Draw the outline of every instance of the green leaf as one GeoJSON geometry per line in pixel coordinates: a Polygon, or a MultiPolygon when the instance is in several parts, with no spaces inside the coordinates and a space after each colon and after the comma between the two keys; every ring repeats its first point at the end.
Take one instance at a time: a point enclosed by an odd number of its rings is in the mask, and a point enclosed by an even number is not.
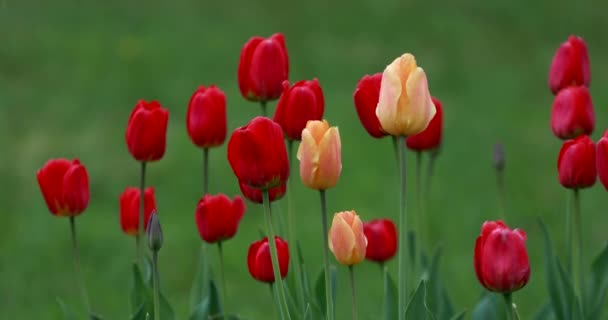
{"type": "Polygon", "coordinates": [[[386,266],[383,273],[384,291],[384,320],[391,320],[398,319],[398,306],[397,289],[394,281],[390,275],[386,266]]]}
{"type": "Polygon", "coordinates": [[[299,311],[298,308],[296,304],[292,294],[286,282],[283,282],[284,292],[285,290],[285,296],[287,304],[289,310],[288,310],[292,318],[298,319],[303,318],[300,316],[304,313],[299,311]]]}
{"type": "MultiPolygon", "coordinates": [[[[146,298],[146,287],[142,278],[138,265],[134,263],[132,266],[132,278],[130,298],[131,310],[132,314],[135,315],[140,311],[140,309],[144,309],[143,305],[146,298]]],[[[145,316],[145,312],[144,314],[141,316],[145,316]]]]}
{"type": "Polygon", "coordinates": [[[194,311],[202,303],[204,299],[208,294],[209,289],[208,284],[210,277],[207,265],[208,261],[207,252],[208,248],[206,243],[202,243],[200,250],[200,255],[194,278],[190,292],[190,306],[194,311]]]}
{"type": "Polygon", "coordinates": [[[606,296],[608,288],[608,242],[604,248],[592,264],[590,282],[587,287],[588,289],[585,301],[585,308],[588,312],[587,317],[589,319],[600,319],[602,309],[604,308],[606,296]]]}
{"type": "Polygon", "coordinates": [[[79,318],[76,314],[73,309],[66,304],[65,304],[61,298],[57,297],[56,300],[59,306],[64,320],[76,320],[79,318]]]}
{"type": "Polygon", "coordinates": [[[466,312],[467,311],[463,311],[459,313],[454,315],[450,318],[448,319],[451,320],[463,320],[465,316],[466,312]]]}
{"type": "MultiPolygon", "coordinates": [[[[146,313],[148,313],[153,317],[154,313],[153,296],[152,289],[146,286],[142,277],[141,273],[137,264],[133,264],[133,277],[131,295],[131,306],[133,315],[130,319],[145,320],[146,313]]],[[[160,307],[161,319],[166,320],[171,320],[175,318],[174,312],[167,300],[161,292],[159,299],[160,307]]]]}
{"type": "Polygon", "coordinates": [[[557,320],[565,320],[570,319],[570,302],[566,300],[564,284],[562,282],[556,266],[556,259],[553,253],[552,244],[546,227],[540,218],[539,223],[544,238],[545,248],[545,271],[547,287],[553,312],[557,320]]]}
{"type": "MultiPolygon", "coordinates": [[[[326,307],[325,284],[325,274],[323,268],[317,277],[315,284],[315,290],[316,302],[321,312],[324,317],[326,316],[326,307]]],[[[333,300],[335,302],[336,291],[337,283],[337,271],[336,266],[330,265],[330,289],[333,300]]]]}
{"type": "Polygon", "coordinates": [[[411,266],[415,271],[417,269],[416,264],[417,258],[416,260],[417,255],[416,248],[416,236],[414,232],[412,231],[408,231],[407,234],[407,243],[409,255],[409,259],[411,266]]]}
{"type": "Polygon", "coordinates": [[[425,281],[421,280],[408,304],[406,308],[405,319],[416,319],[422,320],[429,319],[433,320],[434,319],[433,315],[429,311],[425,301],[426,297],[426,290],[425,281]]]}
{"type": "Polygon", "coordinates": [[[500,320],[505,319],[506,315],[504,304],[500,295],[489,292],[484,290],[484,292],[480,300],[474,309],[472,315],[472,320],[500,320]]]}
{"type": "MultiPolygon", "coordinates": [[[[564,286],[565,290],[567,304],[572,304],[573,309],[569,307],[569,311],[572,312],[572,317],[568,316],[568,319],[576,320],[580,319],[584,319],[581,307],[579,298],[576,296],[573,285],[568,275],[563,267],[557,258],[555,258],[555,263],[557,267],[561,282],[564,286]]],[[[570,315],[570,313],[567,314],[570,315]]]]}
{"type": "Polygon", "coordinates": [[[538,311],[534,318],[536,320],[553,320],[556,318],[555,317],[552,306],[550,302],[548,302],[538,311]]]}
{"type": "Polygon", "coordinates": [[[217,287],[212,279],[208,284],[209,289],[209,293],[194,309],[189,319],[192,320],[205,320],[219,316],[221,317],[223,313],[219,298],[217,287]]]}
{"type": "Polygon", "coordinates": [[[307,303],[302,317],[303,320],[312,320],[313,318],[313,314],[312,309],[310,303],[307,303]]]}
{"type": "Polygon", "coordinates": [[[426,267],[424,276],[428,279],[426,284],[427,292],[427,304],[430,311],[439,319],[449,319],[454,314],[454,310],[445,287],[441,281],[439,273],[439,268],[442,251],[441,246],[435,251],[429,266],[425,255],[422,256],[422,260],[426,267]]]}

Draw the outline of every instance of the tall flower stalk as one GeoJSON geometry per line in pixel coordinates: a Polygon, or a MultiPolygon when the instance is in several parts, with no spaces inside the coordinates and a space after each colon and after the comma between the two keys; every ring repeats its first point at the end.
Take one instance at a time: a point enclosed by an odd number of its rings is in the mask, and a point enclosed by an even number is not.
{"type": "Polygon", "coordinates": [[[83,272],[82,274],[80,259],[79,251],[77,242],[76,231],[75,217],[71,215],[69,219],[70,223],[71,235],[73,259],[74,263],[74,269],[77,279],[78,285],[85,308],[88,314],[92,314],[92,312],[86,287],[83,272]]]}

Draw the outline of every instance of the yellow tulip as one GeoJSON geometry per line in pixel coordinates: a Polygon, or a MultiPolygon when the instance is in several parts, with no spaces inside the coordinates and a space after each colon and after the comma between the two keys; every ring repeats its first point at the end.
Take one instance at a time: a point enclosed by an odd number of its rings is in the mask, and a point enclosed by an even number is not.
{"type": "Polygon", "coordinates": [[[363,228],[363,224],[359,217],[355,211],[343,211],[335,214],[333,220],[329,233],[329,247],[336,258],[341,264],[349,266],[359,263],[365,259],[367,240],[364,234],[363,228]]]}
{"type": "Polygon", "coordinates": [[[407,136],[416,134],[421,132],[426,128],[436,112],[428,87],[427,79],[424,70],[417,66],[415,58],[412,54],[406,53],[396,59],[386,67],[383,73],[381,84],[378,104],[376,108],[376,114],[384,131],[395,136],[407,136]]]}
{"type": "Polygon", "coordinates": [[[338,127],[329,127],[328,121],[324,121],[310,120],[302,132],[302,140],[297,153],[297,157],[300,162],[300,176],[302,181],[307,187],[318,190],[325,190],[335,186],[339,179],[342,167],[341,158],[341,144],[338,127]]]}

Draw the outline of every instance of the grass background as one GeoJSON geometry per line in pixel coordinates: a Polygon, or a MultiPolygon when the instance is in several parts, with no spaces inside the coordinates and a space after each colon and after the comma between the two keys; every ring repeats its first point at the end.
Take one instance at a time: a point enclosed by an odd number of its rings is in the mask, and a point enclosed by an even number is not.
{"type": "MultiPolygon", "coordinates": [[[[445,118],[444,143],[437,167],[428,214],[435,238],[441,240],[445,252],[441,273],[458,309],[472,309],[481,292],[472,267],[473,246],[483,220],[499,218],[491,153],[495,141],[503,141],[506,151],[507,223],[527,230],[532,272],[530,283],[514,297],[525,320],[547,299],[543,270],[542,239],[535,218],[542,217],[549,226],[559,252],[563,253],[567,192],[557,182],[556,159],[561,143],[550,133],[549,120],[552,98],[547,86],[547,72],[555,48],[571,34],[582,35],[588,43],[592,70],[591,91],[596,108],[596,140],[607,126],[608,91],[602,89],[608,81],[607,1],[498,1],[462,0],[443,3],[432,1],[308,1],[294,2],[271,0],[249,1],[72,1],[0,0],[0,178],[4,186],[0,199],[2,223],[0,238],[0,313],[4,319],[52,319],[57,312],[56,296],[75,306],[81,305],[73,285],[68,220],[49,215],[34,177],[37,170],[51,157],[79,157],[89,170],[92,197],[88,211],[77,220],[83,266],[93,307],[107,319],[127,319],[130,266],[134,253],[134,242],[119,230],[118,195],[126,186],[138,184],[138,164],[130,158],[124,140],[126,121],[137,99],[158,99],[170,112],[167,153],[163,160],[149,166],[148,182],[155,186],[165,238],[160,265],[163,288],[181,320],[189,314],[188,298],[200,244],[192,213],[201,194],[201,152],[190,143],[184,127],[188,98],[199,84],[216,84],[227,93],[230,131],[259,113],[259,106],[245,101],[238,92],[236,70],[241,47],[250,36],[284,32],[291,62],[290,80],[319,78],[326,97],[326,118],[340,127],[343,149],[343,172],[339,185],[328,192],[329,212],[354,209],[365,219],[398,216],[398,183],[390,139],[370,139],[358,121],[352,101],[353,88],[362,75],[380,71],[401,52],[413,52],[428,74],[430,90],[444,102],[445,118]]],[[[263,222],[261,207],[250,203],[237,236],[225,245],[230,307],[249,319],[267,319],[272,306],[265,286],[251,279],[246,269],[246,252],[263,222]]],[[[321,243],[317,193],[303,188],[296,174],[293,183],[300,239],[305,239],[304,255],[309,268],[315,272],[321,267],[321,243]]],[[[582,193],[587,260],[598,253],[607,236],[606,192],[600,184],[582,193]]],[[[361,319],[374,319],[382,306],[380,274],[376,266],[366,263],[357,267],[361,319]]],[[[211,152],[211,191],[238,194],[238,186],[227,162],[225,145],[211,152]]],[[[338,319],[350,316],[347,269],[340,267],[338,319]]],[[[413,154],[409,154],[408,171],[413,174],[413,154]]],[[[408,190],[414,190],[413,178],[408,179],[408,190]]],[[[389,266],[396,276],[396,260],[389,266]]]]}

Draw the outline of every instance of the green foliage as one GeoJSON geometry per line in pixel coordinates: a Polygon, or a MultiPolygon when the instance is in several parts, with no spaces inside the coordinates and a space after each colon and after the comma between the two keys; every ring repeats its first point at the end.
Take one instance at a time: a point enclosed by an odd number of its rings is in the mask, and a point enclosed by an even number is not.
{"type": "Polygon", "coordinates": [[[421,280],[418,285],[413,295],[407,305],[405,313],[405,319],[435,320],[435,318],[428,309],[425,299],[426,299],[426,290],[425,281],[421,280]]]}
{"type": "MultiPolygon", "coordinates": [[[[139,268],[137,264],[133,264],[132,271],[133,275],[133,279],[131,293],[131,303],[132,313],[131,320],[145,320],[147,314],[150,314],[153,319],[154,313],[153,297],[152,288],[145,283],[139,268]]],[[[166,299],[161,292],[160,299],[160,307],[161,319],[166,320],[171,320],[175,319],[174,312],[166,299]]]]}
{"type": "Polygon", "coordinates": [[[390,275],[387,268],[385,267],[383,272],[384,294],[384,303],[383,312],[385,320],[391,320],[398,319],[398,291],[394,281],[390,275]]]}
{"type": "MultiPolygon", "coordinates": [[[[316,302],[322,315],[325,316],[326,312],[326,307],[325,284],[325,274],[323,269],[322,269],[316,279],[315,284],[315,290],[316,302]]],[[[331,295],[335,301],[336,294],[337,278],[337,271],[335,265],[330,265],[330,281],[331,295]]]]}
{"type": "Polygon", "coordinates": [[[585,308],[587,319],[600,319],[602,310],[604,306],[608,289],[608,243],[593,262],[591,269],[591,275],[585,301],[585,308]]]}
{"type": "Polygon", "coordinates": [[[190,317],[190,320],[207,320],[211,317],[221,316],[223,313],[218,292],[217,288],[213,280],[209,280],[209,293],[194,309],[194,311],[190,317]]]}
{"type": "Polygon", "coordinates": [[[62,319],[65,320],[76,320],[79,318],[78,317],[72,308],[66,304],[65,304],[61,298],[57,297],[57,303],[60,309],[62,315],[62,319]]]}
{"type": "Polygon", "coordinates": [[[480,300],[474,309],[472,313],[472,320],[506,320],[506,311],[502,299],[501,295],[490,292],[484,290],[484,291],[480,300]]]}

